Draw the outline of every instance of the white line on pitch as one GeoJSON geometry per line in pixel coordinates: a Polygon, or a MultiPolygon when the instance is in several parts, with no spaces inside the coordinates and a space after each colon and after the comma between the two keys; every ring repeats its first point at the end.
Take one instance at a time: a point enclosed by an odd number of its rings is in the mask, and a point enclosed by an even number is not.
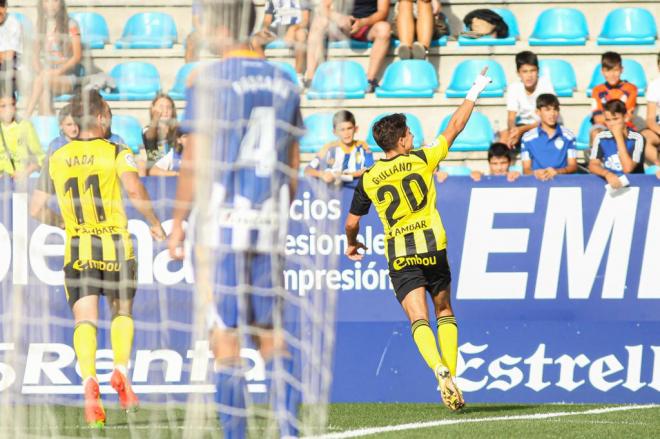
{"type": "Polygon", "coordinates": [[[428,428],[446,425],[473,423],[508,421],[523,420],[544,419],[580,415],[591,415],[622,411],[642,409],[656,408],[660,407],[659,403],[648,405],[637,405],[610,407],[573,412],[541,413],[526,415],[487,417],[466,419],[452,419],[424,422],[411,423],[378,427],[365,428],[334,433],[318,436],[312,436],[308,439],[342,439],[359,437],[391,432],[428,428]]]}

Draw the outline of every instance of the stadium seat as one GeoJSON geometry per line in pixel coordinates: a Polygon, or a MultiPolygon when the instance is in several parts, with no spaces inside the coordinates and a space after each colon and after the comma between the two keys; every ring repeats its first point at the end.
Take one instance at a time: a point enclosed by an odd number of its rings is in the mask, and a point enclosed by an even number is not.
{"type": "MultiPolygon", "coordinates": [[[[623,59],[623,72],[621,78],[636,85],[638,89],[638,95],[644,97],[647,86],[647,79],[643,68],[639,62],[631,59],[623,59]]],[[[597,85],[605,82],[601,69],[601,65],[597,64],[594,69],[587,91],[587,96],[591,97],[592,89],[597,85]]]]}
{"type": "Polygon", "coordinates": [[[548,77],[550,78],[556,94],[560,97],[572,97],[577,87],[577,83],[575,71],[569,62],[559,59],[544,59],[539,61],[540,76],[548,77]]]}
{"type": "Polygon", "coordinates": [[[80,28],[82,44],[91,49],[103,49],[105,45],[109,43],[109,30],[105,18],[100,14],[92,12],[79,12],[75,13],[70,13],[69,16],[77,22],[80,28]]]}
{"type": "MultiPolygon", "coordinates": [[[[406,122],[413,135],[413,147],[416,149],[421,147],[424,143],[424,134],[422,125],[419,119],[414,115],[410,113],[404,113],[406,117],[406,122]]],[[[378,146],[373,136],[373,127],[379,120],[388,115],[393,113],[382,113],[374,118],[371,122],[369,126],[366,142],[373,151],[381,152],[382,148],[378,146]]]]}
{"type": "Polygon", "coordinates": [[[650,166],[647,166],[645,169],[645,174],[649,175],[653,175],[660,171],[660,166],[654,165],[650,166]]]}
{"type": "Polygon", "coordinates": [[[452,98],[464,98],[471,87],[475,79],[485,66],[489,67],[487,75],[493,80],[480,95],[482,97],[503,97],[506,87],[506,79],[504,71],[499,63],[493,60],[465,60],[458,65],[454,70],[452,77],[451,82],[446,91],[446,96],[452,98]]]}
{"type": "Polygon", "coordinates": [[[354,61],[326,61],[319,66],[312,80],[310,89],[307,94],[308,99],[357,99],[364,98],[366,89],[368,85],[366,75],[362,66],[354,61]]]}
{"type": "MultiPolygon", "coordinates": [[[[430,47],[442,47],[447,45],[448,40],[448,36],[446,35],[441,37],[440,37],[431,41],[430,47]]],[[[394,48],[398,48],[400,45],[400,40],[393,37],[392,36],[391,42],[391,46],[394,48]]]]}
{"type": "MultiPolygon", "coordinates": [[[[472,114],[465,128],[455,140],[451,148],[452,151],[487,151],[494,138],[494,132],[489,120],[484,114],[475,111],[472,114]]],[[[442,133],[448,124],[452,115],[448,115],[443,120],[437,134],[438,135],[442,133]]]]}
{"type": "Polygon", "coordinates": [[[523,168],[521,164],[517,164],[509,166],[509,172],[519,172],[521,175],[523,172],[523,168]]]}
{"type": "Polygon", "coordinates": [[[458,41],[459,45],[468,46],[504,45],[514,45],[519,35],[519,30],[516,18],[510,10],[506,9],[490,8],[490,9],[500,15],[509,27],[509,33],[508,37],[504,38],[485,37],[479,38],[467,38],[463,36],[459,36],[458,41]]]}
{"type": "Polygon", "coordinates": [[[460,166],[456,165],[454,166],[442,166],[438,169],[442,172],[446,172],[450,176],[470,176],[472,171],[469,167],[465,166],[460,166]]]}
{"type": "Polygon", "coordinates": [[[43,151],[47,151],[49,145],[52,140],[60,135],[60,130],[58,120],[56,116],[32,116],[30,121],[37,132],[43,151]]]}
{"type": "Polygon", "coordinates": [[[601,32],[597,40],[597,45],[650,45],[655,44],[657,33],[657,29],[655,19],[651,12],[643,8],[619,8],[611,11],[606,18],[601,32]]]}
{"type": "Polygon", "coordinates": [[[288,43],[284,40],[279,38],[269,43],[264,47],[267,49],[286,49],[290,47],[289,43],[288,43]]]}
{"type": "Polygon", "coordinates": [[[177,32],[175,23],[173,19],[169,14],[157,12],[150,12],[146,13],[137,13],[130,17],[124,28],[121,38],[115,42],[115,47],[119,49],[145,49],[172,48],[177,39],[177,32]]]}
{"type": "Polygon", "coordinates": [[[583,120],[579,128],[576,140],[576,149],[581,150],[586,150],[590,148],[589,139],[590,141],[590,131],[592,126],[591,119],[591,115],[587,115],[583,120]]]}
{"type": "Polygon", "coordinates": [[[331,41],[327,44],[330,49],[343,49],[364,50],[372,47],[373,43],[370,41],[362,41],[350,39],[341,39],[343,40],[331,41]]]}
{"type": "Polygon", "coordinates": [[[269,61],[270,63],[279,68],[286,73],[286,74],[295,84],[300,85],[298,79],[297,73],[294,67],[290,64],[286,62],[282,61],[269,61]]]}
{"type": "Polygon", "coordinates": [[[300,140],[300,150],[304,153],[317,153],[325,144],[337,139],[333,132],[333,124],[332,122],[334,113],[316,113],[309,116],[304,119],[305,130],[306,130],[305,134],[300,140]]]}
{"type": "Polygon", "coordinates": [[[400,60],[389,65],[385,71],[381,84],[376,90],[376,96],[386,98],[431,98],[438,87],[438,76],[432,64],[424,60],[400,60]]]}
{"type": "Polygon", "coordinates": [[[15,16],[21,24],[22,29],[24,38],[29,39],[34,35],[34,29],[32,23],[28,17],[24,14],[19,12],[11,12],[9,15],[15,16]]]}
{"type": "Polygon", "coordinates": [[[170,90],[168,94],[172,99],[177,100],[184,100],[185,98],[186,85],[188,77],[190,73],[195,67],[199,65],[199,62],[194,62],[185,64],[179,69],[176,75],[174,85],[170,90]]]}
{"type": "Polygon", "coordinates": [[[535,24],[534,30],[529,38],[529,44],[532,46],[564,46],[585,45],[588,37],[588,28],[586,19],[583,13],[577,9],[569,8],[551,8],[544,11],[540,14],[535,24]]]}
{"type": "Polygon", "coordinates": [[[110,72],[110,76],[116,81],[116,88],[109,93],[102,90],[101,93],[104,99],[111,101],[126,100],[132,101],[137,100],[152,100],[160,90],[160,77],[157,70],[152,64],[140,62],[127,62],[116,65],[110,72]]]}
{"type": "Polygon", "coordinates": [[[111,131],[115,134],[121,136],[129,147],[130,147],[134,154],[138,153],[143,144],[142,135],[142,127],[137,118],[129,115],[113,115],[111,125],[111,131]]]}

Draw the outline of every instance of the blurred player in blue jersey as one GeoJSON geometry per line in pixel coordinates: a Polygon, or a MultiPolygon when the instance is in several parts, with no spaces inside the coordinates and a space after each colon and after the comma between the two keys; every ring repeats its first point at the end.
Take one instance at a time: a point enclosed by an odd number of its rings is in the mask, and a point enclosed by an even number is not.
{"type": "Polygon", "coordinates": [[[272,373],[271,398],[281,437],[297,437],[296,419],[299,396],[289,384],[293,362],[288,354],[282,331],[273,328],[282,328],[282,263],[289,206],[297,185],[296,176],[299,163],[298,136],[303,132],[298,87],[281,72],[249,49],[248,38],[254,26],[254,7],[249,0],[204,0],[204,31],[209,49],[220,56],[222,60],[200,67],[187,92],[187,103],[182,129],[189,134],[189,145],[184,149],[179,176],[169,249],[173,258],[183,258],[184,221],[190,215],[187,231],[192,250],[197,297],[209,304],[207,318],[216,371],[219,415],[226,438],[246,437],[246,392],[245,367],[239,356],[241,346],[250,338],[254,340],[272,373]]]}

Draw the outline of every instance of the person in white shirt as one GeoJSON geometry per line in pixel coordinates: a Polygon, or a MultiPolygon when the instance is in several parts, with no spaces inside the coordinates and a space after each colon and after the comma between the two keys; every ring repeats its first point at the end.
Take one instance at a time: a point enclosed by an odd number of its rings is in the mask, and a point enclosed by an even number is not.
{"type": "Polygon", "coordinates": [[[506,98],[507,108],[507,129],[500,133],[500,141],[507,144],[511,148],[518,146],[524,133],[538,126],[539,119],[536,113],[536,100],[540,94],[556,94],[549,77],[539,77],[539,65],[537,55],[529,51],[524,51],[517,54],[515,58],[517,71],[520,80],[508,85],[506,98]]]}
{"type": "MultiPolygon", "coordinates": [[[[645,153],[645,157],[648,163],[660,167],[660,80],[659,76],[649,86],[646,94],[647,100],[647,118],[646,116],[647,128],[641,132],[646,141],[645,153]]],[[[658,53],[658,69],[660,72],[660,53],[658,53]]],[[[659,168],[655,175],[660,179],[660,168],[659,168]]]]}
{"type": "Polygon", "coordinates": [[[14,16],[8,14],[7,7],[7,0],[0,0],[0,79],[13,81],[15,77],[15,71],[18,67],[19,58],[22,51],[23,44],[22,27],[20,21],[14,16]]]}

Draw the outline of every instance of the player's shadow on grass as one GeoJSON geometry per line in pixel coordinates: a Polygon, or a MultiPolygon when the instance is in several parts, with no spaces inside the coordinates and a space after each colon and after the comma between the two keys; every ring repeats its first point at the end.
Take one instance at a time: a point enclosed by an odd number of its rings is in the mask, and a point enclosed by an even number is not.
{"type": "Polygon", "coordinates": [[[517,404],[496,404],[480,405],[472,406],[468,404],[461,412],[463,414],[468,414],[491,413],[513,411],[518,411],[518,412],[522,409],[527,409],[532,410],[540,407],[539,405],[517,404]]]}

